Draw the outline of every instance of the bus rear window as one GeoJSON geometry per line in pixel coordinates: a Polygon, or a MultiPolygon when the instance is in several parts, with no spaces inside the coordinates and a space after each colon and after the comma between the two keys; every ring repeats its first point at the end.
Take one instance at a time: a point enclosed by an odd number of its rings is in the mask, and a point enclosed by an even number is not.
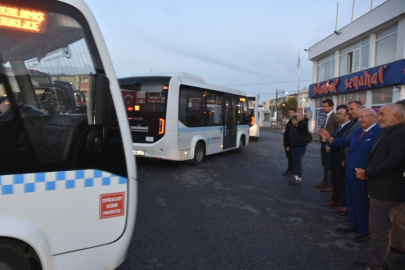
{"type": "Polygon", "coordinates": [[[164,112],[166,108],[167,99],[168,91],[169,91],[168,86],[170,78],[164,77],[137,77],[135,78],[127,78],[119,80],[120,85],[122,94],[128,113],[135,112],[164,112]]]}

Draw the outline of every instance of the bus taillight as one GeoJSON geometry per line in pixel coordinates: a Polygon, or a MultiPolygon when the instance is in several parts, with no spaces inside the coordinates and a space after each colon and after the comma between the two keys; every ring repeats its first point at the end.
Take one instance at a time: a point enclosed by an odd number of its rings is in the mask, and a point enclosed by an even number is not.
{"type": "Polygon", "coordinates": [[[253,116],[251,116],[251,125],[252,127],[255,123],[255,117],[253,116]]]}
{"type": "Polygon", "coordinates": [[[159,135],[164,134],[165,130],[165,119],[161,118],[159,118],[159,133],[158,133],[159,135]]]}

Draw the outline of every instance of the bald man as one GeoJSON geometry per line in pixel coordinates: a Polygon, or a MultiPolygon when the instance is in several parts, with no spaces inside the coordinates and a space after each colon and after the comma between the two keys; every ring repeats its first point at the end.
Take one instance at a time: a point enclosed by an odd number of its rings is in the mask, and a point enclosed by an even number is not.
{"type": "Polygon", "coordinates": [[[374,110],[370,109],[361,109],[358,115],[358,121],[361,128],[353,132],[352,135],[344,139],[334,138],[324,129],[319,129],[319,135],[329,142],[331,147],[350,147],[346,156],[345,173],[346,195],[346,199],[348,214],[348,227],[337,228],[337,231],[347,233],[356,232],[360,233],[352,240],[356,242],[364,242],[370,240],[369,229],[369,201],[366,182],[358,179],[356,176],[356,172],[355,168],[360,168],[365,166],[368,155],[381,131],[381,127],[376,124],[376,114],[374,110]]]}
{"type": "Polygon", "coordinates": [[[373,239],[369,255],[368,266],[372,270],[388,268],[389,264],[390,242],[393,221],[400,206],[404,207],[405,201],[405,180],[404,176],[405,160],[405,127],[402,122],[404,115],[403,108],[397,104],[386,104],[379,111],[377,120],[382,129],[381,134],[371,150],[364,168],[356,168],[356,174],[357,178],[367,183],[367,188],[370,199],[369,229],[373,239]]]}

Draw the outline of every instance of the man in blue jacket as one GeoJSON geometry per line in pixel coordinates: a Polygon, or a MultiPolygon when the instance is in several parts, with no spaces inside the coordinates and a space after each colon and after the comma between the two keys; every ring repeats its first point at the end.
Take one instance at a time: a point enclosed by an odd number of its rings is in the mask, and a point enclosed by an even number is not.
{"type": "Polygon", "coordinates": [[[370,109],[364,109],[359,111],[358,122],[362,128],[358,129],[350,136],[345,139],[335,139],[324,129],[319,129],[319,135],[329,142],[332,147],[350,147],[345,159],[346,193],[346,197],[348,212],[348,227],[338,228],[336,229],[341,232],[359,232],[359,235],[352,240],[358,242],[364,242],[370,240],[369,229],[369,201],[366,182],[358,179],[356,175],[356,169],[365,166],[367,158],[377,138],[381,133],[381,127],[376,124],[376,114],[374,110],[370,109]]]}

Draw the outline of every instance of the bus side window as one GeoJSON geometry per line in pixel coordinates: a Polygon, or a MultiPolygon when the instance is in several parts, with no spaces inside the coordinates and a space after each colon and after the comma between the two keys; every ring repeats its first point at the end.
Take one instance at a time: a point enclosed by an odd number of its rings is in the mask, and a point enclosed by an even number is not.
{"type": "Polygon", "coordinates": [[[180,96],[179,109],[179,121],[180,121],[184,124],[186,124],[187,112],[187,99],[188,98],[180,96]]]}
{"type": "Polygon", "coordinates": [[[200,122],[201,115],[199,103],[195,100],[193,100],[192,103],[192,105],[189,112],[190,112],[190,126],[194,127],[198,127],[200,122]]]}

